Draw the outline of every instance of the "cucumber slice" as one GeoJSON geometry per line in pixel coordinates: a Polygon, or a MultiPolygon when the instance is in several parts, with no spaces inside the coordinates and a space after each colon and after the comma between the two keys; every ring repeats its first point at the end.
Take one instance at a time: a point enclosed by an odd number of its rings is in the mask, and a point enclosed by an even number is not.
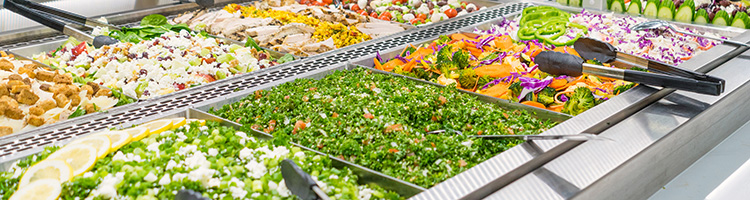
{"type": "Polygon", "coordinates": [[[675,15],[675,20],[683,22],[691,22],[693,18],[694,12],[694,10],[687,6],[681,6],[675,15]]]}
{"type": "Polygon", "coordinates": [[[578,6],[578,7],[582,6],[582,0],[569,0],[568,3],[568,5],[573,6],[578,6]]]}
{"type": "Polygon", "coordinates": [[[656,0],[649,0],[647,3],[643,12],[644,15],[648,17],[657,17],[658,12],[659,8],[659,4],[660,2],[656,0]]]}
{"type": "Polygon", "coordinates": [[[633,15],[637,15],[641,14],[643,10],[641,1],[639,0],[631,0],[631,2],[627,9],[627,12],[633,15]]]}
{"type": "Polygon", "coordinates": [[[735,14],[733,21],[732,20],[731,26],[745,29],[749,28],[750,21],[750,17],[744,12],[737,12],[737,14],[735,14]]]}
{"type": "Polygon", "coordinates": [[[610,4],[610,10],[616,12],[624,12],[626,7],[625,8],[625,4],[623,0],[612,0],[612,4],[610,4]]]}
{"type": "Polygon", "coordinates": [[[727,12],[723,10],[721,10],[717,12],[713,19],[712,23],[716,25],[727,26],[732,22],[731,18],[727,12]]]}
{"type": "Polygon", "coordinates": [[[708,15],[707,11],[705,9],[701,9],[696,12],[694,17],[693,22],[700,24],[706,24],[709,22],[708,15]]]}
{"type": "Polygon", "coordinates": [[[657,14],[657,16],[659,19],[670,20],[674,19],[675,7],[675,6],[672,0],[666,0],[662,2],[657,14]]]}

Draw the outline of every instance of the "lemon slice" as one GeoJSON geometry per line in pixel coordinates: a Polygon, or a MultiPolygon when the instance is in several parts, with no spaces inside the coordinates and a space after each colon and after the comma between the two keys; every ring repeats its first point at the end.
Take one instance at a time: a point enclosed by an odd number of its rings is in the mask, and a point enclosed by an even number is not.
{"type": "Polygon", "coordinates": [[[80,175],[91,169],[94,165],[97,159],[97,149],[91,146],[84,144],[69,144],[50,155],[46,160],[61,160],[68,164],[72,170],[73,176],[80,175]]]}
{"type": "Polygon", "coordinates": [[[110,152],[111,146],[111,141],[108,135],[104,134],[94,134],[74,141],[67,145],[82,144],[87,145],[95,148],[96,150],[97,159],[99,159],[103,158],[110,152]]]}
{"type": "Polygon", "coordinates": [[[62,188],[61,181],[54,179],[41,179],[20,188],[8,199],[11,200],[54,200],[58,198],[61,193],[62,188]]]}
{"type": "Polygon", "coordinates": [[[68,181],[73,175],[73,171],[71,167],[65,162],[61,160],[52,160],[48,159],[40,162],[30,167],[23,175],[19,182],[19,189],[37,181],[47,179],[53,179],[62,182],[68,181]]]}
{"type": "Polygon", "coordinates": [[[123,130],[122,131],[129,133],[132,137],[131,141],[136,141],[140,140],[149,135],[150,132],[148,128],[147,127],[139,126],[137,127],[131,128],[123,130]]]}
{"type": "Polygon", "coordinates": [[[173,124],[172,128],[177,128],[182,126],[186,124],[186,119],[184,117],[180,117],[178,118],[173,118],[172,121],[173,119],[173,124]]]}
{"type": "Polygon", "coordinates": [[[196,119],[187,119],[187,121],[186,119],[187,123],[198,122],[201,126],[205,126],[206,122],[206,120],[196,119]]]}
{"type": "Polygon", "coordinates": [[[173,120],[171,119],[159,119],[161,120],[157,120],[142,124],[138,127],[145,127],[149,129],[150,131],[149,135],[156,134],[158,134],[171,128],[173,124],[173,120]]]}
{"type": "Polygon", "coordinates": [[[128,132],[124,131],[104,131],[106,132],[101,132],[97,134],[103,134],[108,136],[111,142],[109,152],[114,152],[131,141],[132,137],[128,132]]]}

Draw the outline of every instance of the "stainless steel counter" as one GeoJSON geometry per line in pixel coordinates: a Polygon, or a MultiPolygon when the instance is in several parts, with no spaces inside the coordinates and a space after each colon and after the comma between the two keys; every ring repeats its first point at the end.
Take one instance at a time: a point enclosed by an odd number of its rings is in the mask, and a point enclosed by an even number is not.
{"type": "MultiPolygon", "coordinates": [[[[489,199],[646,199],[750,119],[750,107],[743,104],[750,96],[750,68],[745,66],[750,60],[750,53],[745,53],[726,62],[717,59],[714,64],[723,63],[714,69],[708,65],[694,65],[704,59],[692,60],[680,66],[693,70],[703,71],[726,80],[726,92],[719,96],[709,96],[665,89],[661,90],[647,87],[642,87],[635,92],[663,97],[598,134],[610,138],[616,141],[591,141],[585,142],[489,196],[489,199]]],[[[750,41],[750,33],[746,33],[734,38],[741,41],[750,41]]],[[[728,46],[722,48],[734,48],[728,46]]]]}

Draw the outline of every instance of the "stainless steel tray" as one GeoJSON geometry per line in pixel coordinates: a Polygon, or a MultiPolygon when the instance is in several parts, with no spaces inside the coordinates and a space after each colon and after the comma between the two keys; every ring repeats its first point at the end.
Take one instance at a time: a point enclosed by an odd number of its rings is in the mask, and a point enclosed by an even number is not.
{"type": "MultiPolygon", "coordinates": [[[[333,161],[332,163],[333,167],[340,168],[348,168],[354,172],[358,177],[358,183],[362,185],[370,183],[376,183],[382,187],[387,186],[394,189],[385,188],[396,192],[407,197],[419,193],[425,189],[419,188],[414,188],[414,185],[393,178],[383,174],[340,159],[311,149],[294,143],[290,145],[299,147],[305,150],[313,152],[320,155],[329,157],[333,161]]],[[[197,109],[189,108],[180,111],[160,116],[151,120],[181,117],[189,119],[196,119],[219,122],[223,126],[231,127],[239,131],[242,125],[224,119],[197,109]]],[[[12,160],[5,160],[0,163],[0,171],[6,171],[10,169],[16,161],[26,158],[24,157],[19,157],[12,160]]],[[[251,136],[263,140],[267,140],[272,139],[272,135],[255,130],[250,132],[251,136]]],[[[136,125],[136,123],[118,126],[116,129],[121,129],[136,125]]],[[[71,141],[68,141],[54,144],[62,146],[71,141]]]]}
{"type": "MultiPolygon", "coordinates": [[[[256,91],[261,90],[268,90],[282,83],[293,81],[299,78],[305,78],[320,79],[338,70],[349,70],[360,67],[359,66],[348,64],[341,64],[318,70],[308,73],[292,77],[282,80],[263,85],[238,92],[228,96],[201,103],[194,106],[197,109],[203,111],[208,111],[214,108],[220,108],[221,106],[237,102],[256,91]]],[[[562,114],[550,112],[545,112],[541,114],[539,111],[528,107],[516,107],[505,102],[495,100],[497,99],[486,97],[488,96],[477,95],[478,99],[485,102],[495,104],[505,108],[520,110],[526,110],[532,113],[535,113],[538,118],[542,119],[546,119],[557,122],[561,122],[569,118],[570,116],[562,114]]],[[[385,180],[374,182],[387,189],[396,191],[402,195],[410,197],[426,189],[416,185],[391,177],[385,180]],[[390,184],[394,181],[408,183],[409,187],[394,187],[390,184]]],[[[376,73],[391,74],[395,76],[404,76],[378,70],[372,70],[376,73]]],[[[372,173],[372,170],[362,167],[362,170],[371,171],[372,173]]],[[[467,93],[471,95],[476,95],[476,93],[467,93]]],[[[361,176],[368,176],[365,174],[361,174],[361,176]]],[[[341,160],[343,162],[347,161],[341,160]]]]}

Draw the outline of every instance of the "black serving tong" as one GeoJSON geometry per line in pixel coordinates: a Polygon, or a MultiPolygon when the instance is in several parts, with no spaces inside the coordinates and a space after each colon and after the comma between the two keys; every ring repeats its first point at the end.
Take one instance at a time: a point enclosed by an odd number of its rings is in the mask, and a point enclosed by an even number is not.
{"type": "Polygon", "coordinates": [[[203,196],[199,193],[189,189],[183,189],[179,191],[176,193],[174,200],[210,200],[210,199],[203,196]]]}
{"type": "MultiPolygon", "coordinates": [[[[468,135],[467,137],[486,139],[512,139],[535,140],[568,140],[575,141],[598,140],[613,140],[605,137],[592,134],[584,133],[580,134],[568,135],[468,135]]],[[[463,133],[457,130],[436,130],[427,132],[424,134],[439,134],[449,132],[453,132],[460,135],[463,133]]]]}
{"type": "MultiPolygon", "coordinates": [[[[94,37],[81,31],[74,27],[69,23],[59,21],[53,18],[62,18],[59,16],[40,10],[33,9],[24,5],[31,2],[24,0],[5,0],[3,6],[7,9],[33,20],[46,26],[82,41],[88,42],[98,48],[104,45],[114,44],[119,41],[108,36],[98,36],[94,37]]],[[[66,16],[72,14],[67,12],[66,16]]],[[[62,20],[69,21],[66,18],[62,20]]],[[[85,25],[84,23],[79,25],[85,25]]]]}
{"type": "Polygon", "coordinates": [[[322,190],[312,178],[310,175],[305,172],[297,165],[293,161],[289,159],[284,159],[281,164],[281,170],[283,178],[288,189],[295,195],[300,199],[305,200],[315,200],[319,199],[323,200],[327,200],[330,198],[322,190]]]}
{"type": "Polygon", "coordinates": [[[588,74],[644,84],[671,88],[703,94],[716,95],[720,95],[724,90],[725,81],[719,78],[678,68],[661,62],[636,56],[618,51],[610,44],[589,38],[580,38],[574,43],[574,47],[578,53],[582,58],[570,54],[557,52],[547,51],[541,53],[535,57],[535,63],[539,65],[539,69],[547,73],[556,75],[580,76],[583,74],[588,74]],[[603,63],[610,63],[617,67],[617,68],[584,63],[584,59],[589,60],[596,60],[603,63]],[[627,69],[634,67],[648,70],[648,72],[627,69]]]}

